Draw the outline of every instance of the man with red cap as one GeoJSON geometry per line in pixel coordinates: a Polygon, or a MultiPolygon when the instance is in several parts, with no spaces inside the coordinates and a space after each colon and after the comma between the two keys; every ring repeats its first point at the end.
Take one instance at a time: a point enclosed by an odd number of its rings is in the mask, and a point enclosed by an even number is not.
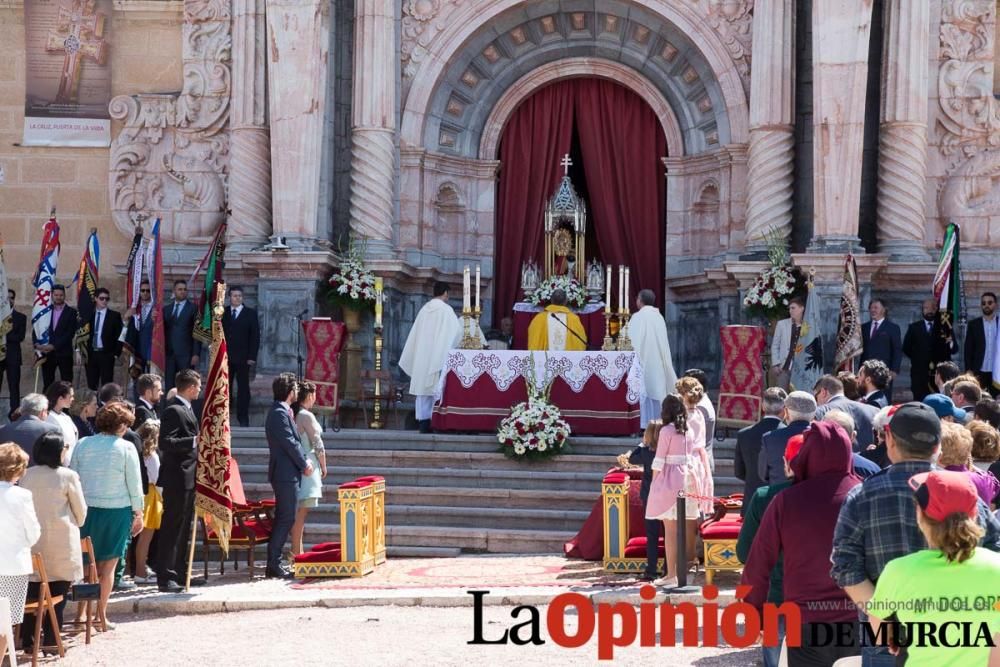
{"type": "Polygon", "coordinates": [[[842,427],[831,422],[813,422],[805,432],[801,447],[797,452],[795,440],[790,440],[785,456],[795,480],[793,485],[774,498],[767,510],[745,566],[741,583],[752,587],[746,601],[761,610],[767,597],[770,574],[779,556],[783,554],[783,578],[784,600],[798,605],[801,611],[801,646],[788,648],[789,665],[830,665],[840,658],[858,655],[861,647],[853,645],[813,645],[812,623],[851,623],[857,619],[856,609],[848,596],[836,584],[821,564],[827,561],[832,548],[833,534],[841,506],[849,491],[861,482],[853,473],[851,440],[842,427]]]}

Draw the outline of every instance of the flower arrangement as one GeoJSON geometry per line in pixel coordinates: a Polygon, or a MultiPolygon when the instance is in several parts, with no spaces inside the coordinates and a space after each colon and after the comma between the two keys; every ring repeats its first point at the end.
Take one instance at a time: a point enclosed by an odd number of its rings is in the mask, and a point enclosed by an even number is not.
{"type": "Polygon", "coordinates": [[[789,301],[800,289],[799,280],[792,265],[783,239],[772,232],[768,234],[768,257],[771,265],[762,271],[757,277],[753,285],[748,289],[743,301],[743,305],[749,315],[762,317],[772,321],[787,317],[789,301]]]}
{"type": "Polygon", "coordinates": [[[372,308],[376,299],[375,282],[375,276],[365,265],[365,244],[356,242],[352,237],[347,251],[344,255],[339,268],[335,269],[328,281],[328,299],[332,302],[347,308],[358,310],[372,308]]]}
{"type": "Polygon", "coordinates": [[[539,285],[528,297],[529,302],[538,307],[550,303],[552,292],[560,288],[566,293],[568,306],[582,308],[586,303],[586,292],[577,280],[569,276],[551,276],[543,281],[539,285]]]}
{"type": "Polygon", "coordinates": [[[559,409],[549,401],[549,392],[552,381],[547,379],[544,387],[539,387],[535,384],[533,362],[525,376],[528,387],[528,400],[512,407],[510,415],[501,421],[497,435],[503,454],[509,458],[533,460],[546,459],[565,451],[571,431],[569,424],[562,418],[559,409]]]}

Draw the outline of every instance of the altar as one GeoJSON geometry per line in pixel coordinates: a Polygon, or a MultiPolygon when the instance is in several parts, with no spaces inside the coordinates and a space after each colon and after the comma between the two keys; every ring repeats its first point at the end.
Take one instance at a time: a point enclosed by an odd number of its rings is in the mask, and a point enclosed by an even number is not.
{"type": "Polygon", "coordinates": [[[635,352],[598,351],[572,352],[454,350],[448,354],[436,391],[432,425],[434,431],[464,431],[495,432],[499,421],[508,416],[511,406],[528,399],[526,377],[531,377],[542,387],[548,378],[552,382],[549,400],[559,408],[575,435],[634,435],[639,432],[639,404],[645,392],[641,365],[635,352]]]}
{"type": "MultiPolygon", "coordinates": [[[[575,311],[582,323],[587,336],[588,347],[592,349],[600,349],[605,335],[604,303],[589,303],[581,309],[575,311]]],[[[528,329],[534,316],[544,310],[541,306],[536,306],[530,303],[518,302],[513,309],[513,350],[526,350],[528,346],[528,329]]]]}

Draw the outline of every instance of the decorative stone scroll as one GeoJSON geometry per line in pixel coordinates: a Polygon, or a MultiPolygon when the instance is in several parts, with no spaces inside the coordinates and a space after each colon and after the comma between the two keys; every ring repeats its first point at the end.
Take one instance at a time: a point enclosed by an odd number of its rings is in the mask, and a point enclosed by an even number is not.
{"type": "Polygon", "coordinates": [[[750,89],[751,58],[754,0],[709,0],[708,15],[708,22],[719,35],[733,60],[744,87],[744,91],[749,97],[750,89]]]}
{"type": "Polygon", "coordinates": [[[183,43],[183,86],[180,94],[144,94],[114,97],[109,108],[111,117],[124,123],[124,127],[113,143],[110,158],[109,192],[113,219],[123,234],[132,237],[135,228],[134,215],[138,212],[163,219],[162,237],[166,242],[207,244],[225,215],[230,140],[228,130],[231,84],[231,6],[229,0],[186,0],[184,6],[183,43]]]}
{"type": "Polygon", "coordinates": [[[461,0],[404,0],[402,7],[402,20],[401,55],[402,73],[405,87],[411,81],[418,67],[428,54],[427,46],[443,28],[452,5],[457,4],[461,0]]]}

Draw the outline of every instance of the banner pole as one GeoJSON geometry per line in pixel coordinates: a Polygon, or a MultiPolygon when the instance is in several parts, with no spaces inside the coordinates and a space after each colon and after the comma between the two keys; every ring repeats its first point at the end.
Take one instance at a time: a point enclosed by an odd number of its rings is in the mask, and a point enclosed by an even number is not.
{"type": "Polygon", "coordinates": [[[192,571],[195,549],[195,544],[197,533],[197,519],[198,513],[196,507],[193,512],[189,547],[187,561],[187,566],[186,579],[184,588],[185,592],[189,592],[192,578],[192,571]]]}

